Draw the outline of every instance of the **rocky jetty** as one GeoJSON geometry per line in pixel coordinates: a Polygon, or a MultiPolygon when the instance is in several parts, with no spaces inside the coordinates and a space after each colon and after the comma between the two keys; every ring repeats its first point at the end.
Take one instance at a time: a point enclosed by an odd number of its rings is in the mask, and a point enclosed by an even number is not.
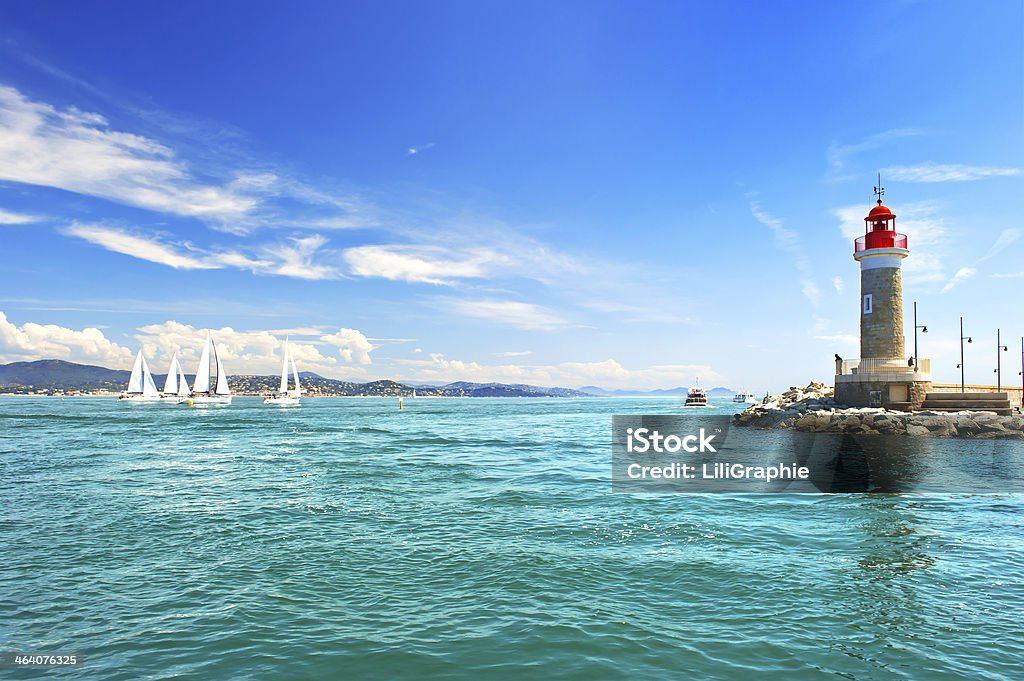
{"type": "Polygon", "coordinates": [[[766,429],[792,429],[809,432],[847,433],[857,435],[898,435],[977,438],[1011,438],[1024,439],[1024,415],[999,416],[993,412],[975,411],[951,412],[926,411],[906,412],[889,410],[882,408],[852,408],[835,403],[833,386],[811,381],[805,388],[793,387],[779,395],[771,396],[735,415],[735,425],[766,429]]]}

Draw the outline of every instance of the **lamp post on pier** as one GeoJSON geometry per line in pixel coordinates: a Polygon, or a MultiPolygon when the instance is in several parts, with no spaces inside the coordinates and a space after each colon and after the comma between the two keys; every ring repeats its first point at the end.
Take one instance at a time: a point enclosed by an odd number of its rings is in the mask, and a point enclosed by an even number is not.
{"type": "Polygon", "coordinates": [[[963,335],[963,318],[961,315],[960,320],[960,330],[961,334],[960,341],[960,362],[956,367],[961,369],[961,392],[965,394],[965,381],[964,358],[964,339],[969,343],[973,342],[971,337],[963,335]]]}
{"type": "Polygon", "coordinates": [[[1008,351],[1008,347],[1001,344],[1001,330],[997,328],[997,367],[994,371],[997,375],[997,392],[1001,392],[1001,358],[1000,351],[1004,352],[1008,351]]]}
{"type": "Polygon", "coordinates": [[[914,366],[915,372],[919,370],[918,341],[918,329],[920,329],[922,333],[928,333],[927,325],[918,325],[917,314],[917,304],[915,300],[913,304],[914,326],[914,366]]]}

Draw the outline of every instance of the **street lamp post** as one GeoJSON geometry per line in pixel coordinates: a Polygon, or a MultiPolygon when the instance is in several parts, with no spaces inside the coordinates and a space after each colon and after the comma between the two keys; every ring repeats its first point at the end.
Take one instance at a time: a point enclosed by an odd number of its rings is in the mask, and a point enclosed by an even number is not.
{"type": "Polygon", "coordinates": [[[1001,344],[1001,330],[997,328],[997,367],[994,371],[997,375],[997,392],[1001,392],[1001,358],[1000,351],[1004,352],[1008,351],[1008,347],[1001,344]]]}
{"type": "Polygon", "coordinates": [[[917,320],[917,304],[915,300],[913,304],[914,326],[914,366],[915,372],[919,370],[918,341],[918,329],[921,329],[921,333],[928,333],[927,325],[918,325],[917,320]]]}
{"type": "Polygon", "coordinates": [[[969,343],[973,342],[971,337],[965,336],[963,334],[963,318],[961,315],[960,320],[960,329],[961,333],[960,342],[960,357],[961,361],[956,367],[961,369],[961,392],[965,394],[965,382],[964,359],[964,339],[969,343]]]}

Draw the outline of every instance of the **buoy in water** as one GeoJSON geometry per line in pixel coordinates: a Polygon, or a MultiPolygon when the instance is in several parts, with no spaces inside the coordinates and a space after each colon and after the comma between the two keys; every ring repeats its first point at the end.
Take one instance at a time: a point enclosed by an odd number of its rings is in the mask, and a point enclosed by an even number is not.
{"type": "Polygon", "coordinates": [[[401,397],[399,400],[399,409],[400,411],[403,410],[403,402],[401,397]]]}
{"type": "Polygon", "coordinates": [[[193,400],[189,399],[187,403],[189,407],[193,407],[193,400]]]}

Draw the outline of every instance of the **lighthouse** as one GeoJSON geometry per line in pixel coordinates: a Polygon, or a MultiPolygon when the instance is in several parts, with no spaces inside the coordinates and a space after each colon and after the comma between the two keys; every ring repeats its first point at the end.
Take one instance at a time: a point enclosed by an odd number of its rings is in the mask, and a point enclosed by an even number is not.
{"type": "Polygon", "coordinates": [[[896,215],[881,201],[885,191],[880,185],[875,187],[876,203],[865,218],[865,233],[854,241],[853,259],[860,265],[861,282],[859,307],[860,359],[837,362],[835,393],[837,402],[851,406],[883,406],[896,409],[913,409],[920,406],[931,387],[930,361],[907,358],[905,351],[902,284],[902,262],[910,255],[907,236],[896,231],[896,215]]]}

